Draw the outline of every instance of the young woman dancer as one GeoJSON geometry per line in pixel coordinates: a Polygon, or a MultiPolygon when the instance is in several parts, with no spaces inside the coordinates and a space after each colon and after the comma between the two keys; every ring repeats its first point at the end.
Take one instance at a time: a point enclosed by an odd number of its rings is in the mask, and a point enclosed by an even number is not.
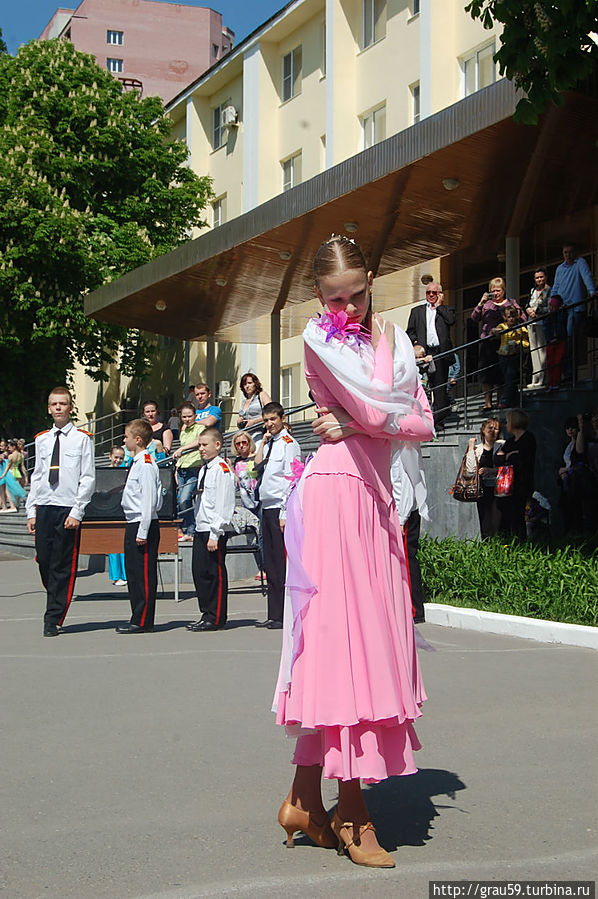
{"type": "Polygon", "coordinates": [[[425,488],[418,442],[433,437],[433,417],[418,378],[412,345],[404,332],[371,313],[372,275],[359,248],[346,237],[333,237],[321,246],[314,260],[314,284],[325,313],[309,322],[304,333],[306,377],[321,414],[313,428],[323,441],[314,458],[308,463],[288,501],[285,537],[288,559],[283,652],[274,705],[279,723],[298,736],[293,762],[297,766],[293,783],[279,813],[279,822],[287,833],[290,847],[294,830],[306,832],[319,846],[347,850],[354,863],[375,867],[395,867],[392,857],[380,847],[362,795],[360,780],[371,783],[416,771],[412,750],[420,748],[413,726],[425,696],[418,665],[403,543],[393,499],[391,469],[398,467],[397,457],[410,484],[404,483],[425,510],[425,488]],[[338,805],[331,823],[321,798],[321,776],[338,779],[338,805]]]}

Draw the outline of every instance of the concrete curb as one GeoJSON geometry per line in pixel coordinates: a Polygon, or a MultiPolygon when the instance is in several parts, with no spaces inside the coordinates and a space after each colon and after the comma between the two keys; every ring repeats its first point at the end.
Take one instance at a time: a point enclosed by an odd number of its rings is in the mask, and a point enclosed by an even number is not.
{"type": "Polygon", "coordinates": [[[598,650],[598,628],[517,616],[433,603],[426,603],[425,608],[426,622],[451,627],[512,636],[544,642],[557,643],[598,650]]]}

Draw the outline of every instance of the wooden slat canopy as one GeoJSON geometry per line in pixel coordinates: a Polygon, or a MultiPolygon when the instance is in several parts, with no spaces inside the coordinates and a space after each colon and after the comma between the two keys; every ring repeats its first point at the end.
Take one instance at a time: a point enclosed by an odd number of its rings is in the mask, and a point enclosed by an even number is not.
{"type": "Polygon", "coordinates": [[[349,159],[247,213],[100,288],[86,297],[86,313],[100,319],[181,339],[201,339],[213,335],[218,341],[269,342],[271,312],[282,309],[281,338],[300,334],[312,308],[311,260],[320,242],[333,233],[345,233],[345,221],[359,225],[355,237],[365,251],[375,273],[381,275],[479,244],[498,250],[515,217],[518,229],[598,203],[598,180],[595,176],[598,133],[598,104],[588,97],[570,93],[564,106],[552,109],[536,127],[515,124],[512,117],[517,98],[512,84],[504,79],[349,159]],[[458,181],[456,189],[446,190],[445,179],[458,181]]]}

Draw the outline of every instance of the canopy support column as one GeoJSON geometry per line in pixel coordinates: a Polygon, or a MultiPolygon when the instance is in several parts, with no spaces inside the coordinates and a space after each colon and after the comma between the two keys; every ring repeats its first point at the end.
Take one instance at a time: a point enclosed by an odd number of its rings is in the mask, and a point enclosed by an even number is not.
{"type": "Polygon", "coordinates": [[[270,355],[270,394],[273,401],[280,402],[280,311],[273,311],[270,318],[271,326],[270,355]]]}

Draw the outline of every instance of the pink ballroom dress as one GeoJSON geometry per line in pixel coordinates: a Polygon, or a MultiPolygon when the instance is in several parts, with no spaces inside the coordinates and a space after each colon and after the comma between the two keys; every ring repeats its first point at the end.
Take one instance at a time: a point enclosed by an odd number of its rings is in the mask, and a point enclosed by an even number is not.
{"type": "MultiPolygon", "coordinates": [[[[278,687],[277,722],[298,735],[293,764],[322,766],[325,778],[360,779],[367,783],[378,782],[390,776],[416,773],[413,751],[420,747],[413,725],[425,696],[416,652],[412,611],[403,541],[393,500],[390,473],[390,438],[383,430],[388,416],[358,400],[335,379],[315,352],[305,346],[305,373],[318,406],[342,406],[352,417],[352,426],[362,432],[334,443],[322,443],[303,475],[302,511],[303,529],[301,562],[314,590],[301,613],[301,637],[287,689],[278,687]]],[[[404,416],[398,438],[416,441],[430,439],[434,423],[422,387],[413,392],[425,411],[404,416]]],[[[386,336],[382,334],[375,356],[373,376],[391,385],[394,364],[386,336]]]]}

